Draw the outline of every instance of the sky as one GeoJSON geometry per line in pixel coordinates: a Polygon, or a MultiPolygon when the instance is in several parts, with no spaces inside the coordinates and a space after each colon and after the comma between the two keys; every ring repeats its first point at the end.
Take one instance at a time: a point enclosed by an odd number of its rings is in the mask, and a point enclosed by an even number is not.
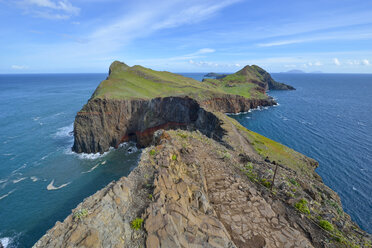
{"type": "Polygon", "coordinates": [[[175,72],[234,72],[247,65],[256,64],[271,72],[280,72],[292,70],[302,70],[306,72],[321,71],[331,73],[372,73],[372,0],[314,0],[310,1],[290,0],[267,0],[263,1],[241,0],[50,0],[0,0],[0,73],[98,73],[107,72],[110,64],[115,60],[122,61],[131,66],[137,64],[157,70],[165,70],[175,72]]]}

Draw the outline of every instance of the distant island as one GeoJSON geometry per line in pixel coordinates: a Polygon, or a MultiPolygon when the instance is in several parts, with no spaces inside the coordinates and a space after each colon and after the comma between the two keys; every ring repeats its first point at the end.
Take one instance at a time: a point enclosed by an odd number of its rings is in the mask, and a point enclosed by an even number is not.
{"type": "Polygon", "coordinates": [[[223,74],[211,72],[204,75],[204,77],[219,79],[226,77],[228,74],[223,74]]]}

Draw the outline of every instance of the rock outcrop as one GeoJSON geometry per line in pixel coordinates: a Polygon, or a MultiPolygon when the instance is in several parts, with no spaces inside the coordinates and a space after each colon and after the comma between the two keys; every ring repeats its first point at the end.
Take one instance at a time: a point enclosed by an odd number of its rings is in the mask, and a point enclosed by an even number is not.
{"type": "MultiPolygon", "coordinates": [[[[250,247],[254,248],[267,247],[352,247],[348,244],[359,245],[367,244],[369,237],[350,221],[350,217],[344,213],[336,218],[344,224],[336,229],[345,240],[337,241],[334,233],[323,230],[317,223],[317,216],[324,216],[336,213],[332,206],[326,205],[327,200],[340,204],[337,195],[322,183],[318,177],[310,177],[288,167],[284,163],[280,166],[273,190],[264,182],[269,182],[275,167],[273,163],[267,162],[252,149],[251,141],[241,126],[229,118],[215,113],[225,134],[220,142],[209,138],[198,131],[174,130],[155,132],[151,145],[143,151],[138,167],[131,172],[129,176],[112,183],[83,202],[62,223],[58,223],[36,243],[34,247],[198,247],[250,247]],[[295,208],[295,203],[304,198],[308,202],[309,216],[295,208]],[[289,189],[289,179],[296,181],[296,193],[289,189]],[[135,219],[142,221],[137,231],[133,224],[135,219]],[[346,237],[352,237],[350,242],[346,237]]],[[[313,160],[293,151],[303,166],[310,170],[314,169],[313,160]]],[[[336,220],[328,220],[336,226],[336,220]]]]}
{"type": "Polygon", "coordinates": [[[317,162],[285,146],[246,129],[236,121],[226,116],[223,112],[237,113],[261,106],[270,106],[276,104],[264,91],[268,89],[291,89],[287,86],[274,82],[267,73],[257,66],[246,67],[234,75],[201,83],[170,73],[153,71],[139,66],[131,67],[119,62],[111,64],[109,78],[101,83],[89,101],[77,115],[74,126],[75,141],[73,149],[77,152],[102,152],[129,140],[137,142],[139,146],[144,147],[139,164],[128,176],[110,184],[82,202],[62,223],[58,222],[33,247],[180,247],[269,248],[320,247],[324,248],[371,247],[371,237],[357,226],[343,210],[338,195],[326,186],[316,172],[317,162]]]}

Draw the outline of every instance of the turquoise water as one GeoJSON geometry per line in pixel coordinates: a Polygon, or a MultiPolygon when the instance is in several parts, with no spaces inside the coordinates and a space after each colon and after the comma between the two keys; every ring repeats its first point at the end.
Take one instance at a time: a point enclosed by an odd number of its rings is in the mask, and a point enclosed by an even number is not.
{"type": "Polygon", "coordinates": [[[354,74],[272,74],[276,80],[292,85],[298,90],[294,91],[273,91],[268,93],[279,101],[279,106],[261,110],[233,117],[246,127],[261,134],[286,145],[300,152],[317,160],[320,165],[316,170],[321,176],[326,184],[339,194],[345,211],[365,230],[372,234],[372,75],[354,74]]]}
{"type": "Polygon", "coordinates": [[[111,152],[104,156],[79,156],[71,152],[73,137],[71,133],[76,112],[85,104],[101,80],[105,78],[107,74],[71,74],[69,75],[0,75],[0,221],[0,237],[3,243],[9,243],[8,247],[31,247],[57,220],[61,221],[86,197],[94,193],[105,186],[110,182],[128,174],[136,165],[141,151],[129,153],[128,146],[111,152]],[[51,190],[46,189],[52,183],[55,188],[65,186],[59,189],[51,190]]]}
{"type": "MultiPolygon", "coordinates": [[[[78,155],[71,152],[73,138],[71,131],[76,112],[85,104],[101,80],[105,79],[108,74],[46,74],[44,75],[0,75],[0,239],[10,247],[30,247],[57,221],[61,221],[85,198],[105,186],[110,182],[128,174],[138,163],[140,151],[128,152],[129,147],[133,148],[135,144],[128,144],[103,156],[93,155],[78,155]]],[[[372,75],[325,75],[306,74],[302,75],[274,74],[274,78],[297,87],[297,91],[273,91],[269,93],[279,101],[279,106],[249,113],[245,115],[234,116],[245,126],[266,136],[283,143],[319,161],[321,165],[317,170],[327,184],[340,194],[345,209],[360,226],[372,233],[372,198],[371,194],[372,168],[372,75]]],[[[189,73],[184,75],[200,80],[203,74],[197,73],[189,73]]]]}

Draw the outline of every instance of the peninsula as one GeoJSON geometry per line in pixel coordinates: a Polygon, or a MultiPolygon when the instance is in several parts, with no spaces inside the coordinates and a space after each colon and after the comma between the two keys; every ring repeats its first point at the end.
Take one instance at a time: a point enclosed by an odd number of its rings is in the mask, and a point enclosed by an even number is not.
{"type": "Polygon", "coordinates": [[[271,106],[277,103],[266,94],[266,90],[294,90],[292,86],[277,82],[264,70],[257,66],[247,66],[235,73],[219,79],[206,79],[201,82],[172,73],[156,71],[139,66],[130,67],[116,60],[110,67],[108,78],[100,84],[86,105],[77,113],[74,125],[74,151],[78,153],[102,153],[127,141],[133,141],[144,148],[138,165],[129,175],[111,183],[79,204],[63,222],[58,222],[36,243],[35,247],[250,247],[371,247],[371,237],[357,226],[343,210],[338,195],[324,184],[314,169],[319,165],[316,161],[274,141],[248,130],[224,114],[244,112],[260,106],[271,106]]]}

